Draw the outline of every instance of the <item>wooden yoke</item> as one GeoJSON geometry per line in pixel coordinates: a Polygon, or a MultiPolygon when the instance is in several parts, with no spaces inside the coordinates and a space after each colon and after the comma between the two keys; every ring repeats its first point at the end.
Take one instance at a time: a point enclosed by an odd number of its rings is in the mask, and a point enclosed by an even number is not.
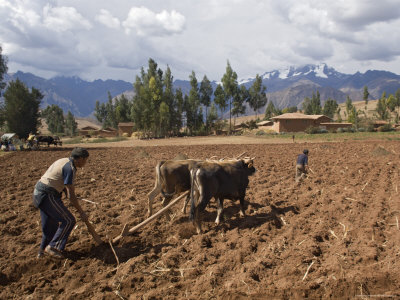
{"type": "Polygon", "coordinates": [[[188,195],[189,191],[187,191],[172,201],[166,206],[153,215],[148,218],[139,224],[127,230],[127,225],[126,223],[124,227],[121,234],[115,238],[114,238],[112,242],[115,243],[117,242],[123,237],[133,233],[137,231],[144,226],[158,217],[165,213],[169,208],[175,204],[184,197],[188,195]]]}

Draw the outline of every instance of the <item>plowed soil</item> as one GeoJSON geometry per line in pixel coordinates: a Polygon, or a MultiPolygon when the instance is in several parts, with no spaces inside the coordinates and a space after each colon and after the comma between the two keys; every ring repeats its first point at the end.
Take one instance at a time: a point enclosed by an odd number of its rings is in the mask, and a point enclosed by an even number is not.
{"type": "MultiPolygon", "coordinates": [[[[72,206],[72,210],[78,220],[67,245],[67,259],[58,261],[48,257],[36,258],[41,236],[39,211],[31,206],[31,197],[35,183],[55,160],[69,155],[71,148],[45,148],[39,151],[11,153],[0,157],[0,232],[0,299],[246,299],[361,298],[367,295],[378,298],[392,299],[400,297],[400,181],[400,157],[399,142],[391,141],[347,142],[338,143],[313,143],[205,145],[159,146],[90,148],[90,158],[85,168],[78,170],[76,183],[78,196],[97,203],[80,202],[91,222],[106,244],[97,246],[72,206]],[[213,199],[204,213],[203,234],[197,235],[187,215],[181,212],[183,200],[171,209],[170,220],[163,216],[144,227],[138,232],[121,240],[113,246],[119,262],[107,241],[119,235],[125,223],[131,228],[147,218],[147,193],[153,189],[155,174],[154,168],[158,161],[182,156],[201,159],[234,157],[245,151],[255,159],[256,174],[251,177],[246,196],[248,207],[244,218],[239,217],[239,203],[226,200],[223,221],[219,226],[215,226],[216,204],[213,199]],[[311,175],[299,186],[294,184],[295,158],[305,148],[309,148],[311,175]]],[[[163,206],[158,198],[154,206],[156,212],[163,206]]]]}

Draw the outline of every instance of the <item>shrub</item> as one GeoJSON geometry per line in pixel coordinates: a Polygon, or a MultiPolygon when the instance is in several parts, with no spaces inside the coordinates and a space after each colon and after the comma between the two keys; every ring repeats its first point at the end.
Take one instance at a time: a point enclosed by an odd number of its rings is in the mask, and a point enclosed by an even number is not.
{"type": "Polygon", "coordinates": [[[379,127],[378,130],[378,131],[382,132],[386,132],[394,130],[393,129],[393,128],[391,124],[386,124],[384,125],[379,127]]]}
{"type": "Polygon", "coordinates": [[[320,132],[320,128],[319,127],[315,127],[311,126],[309,127],[304,131],[308,134],[316,134],[320,132]]]}
{"type": "Polygon", "coordinates": [[[254,134],[257,136],[266,135],[266,131],[265,133],[263,130],[259,130],[254,134]]]}

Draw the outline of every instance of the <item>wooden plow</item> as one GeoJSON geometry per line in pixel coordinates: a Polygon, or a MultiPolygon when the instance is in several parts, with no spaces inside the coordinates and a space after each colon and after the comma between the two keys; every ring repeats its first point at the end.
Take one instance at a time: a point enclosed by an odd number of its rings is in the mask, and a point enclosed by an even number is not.
{"type": "Polygon", "coordinates": [[[112,240],[113,243],[117,243],[120,240],[125,236],[132,234],[137,231],[144,226],[157,218],[167,212],[169,208],[176,204],[177,202],[183,198],[188,195],[189,191],[187,191],[175,199],[171,201],[168,205],[163,208],[156,213],[137,225],[129,229],[128,230],[127,225],[126,223],[120,235],[116,237],[112,240]]]}

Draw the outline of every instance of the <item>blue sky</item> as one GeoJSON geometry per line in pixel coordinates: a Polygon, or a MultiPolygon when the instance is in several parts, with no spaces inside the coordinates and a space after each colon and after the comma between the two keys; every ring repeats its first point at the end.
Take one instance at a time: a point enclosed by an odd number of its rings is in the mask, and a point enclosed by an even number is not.
{"type": "Polygon", "coordinates": [[[156,0],[148,1],[126,0],[105,1],[101,0],[55,0],[51,1],[35,0],[0,0],[0,44],[8,60],[9,73],[19,70],[48,78],[59,75],[80,77],[86,80],[105,79],[121,79],[132,82],[142,66],[146,67],[148,59],[153,58],[164,71],[168,64],[175,79],[187,79],[193,70],[200,81],[205,74],[211,80],[220,80],[225,71],[227,59],[240,79],[276,69],[324,62],[338,71],[349,74],[370,69],[385,70],[400,74],[400,5],[398,0],[338,0],[334,1],[320,0],[169,0],[156,0]]]}

